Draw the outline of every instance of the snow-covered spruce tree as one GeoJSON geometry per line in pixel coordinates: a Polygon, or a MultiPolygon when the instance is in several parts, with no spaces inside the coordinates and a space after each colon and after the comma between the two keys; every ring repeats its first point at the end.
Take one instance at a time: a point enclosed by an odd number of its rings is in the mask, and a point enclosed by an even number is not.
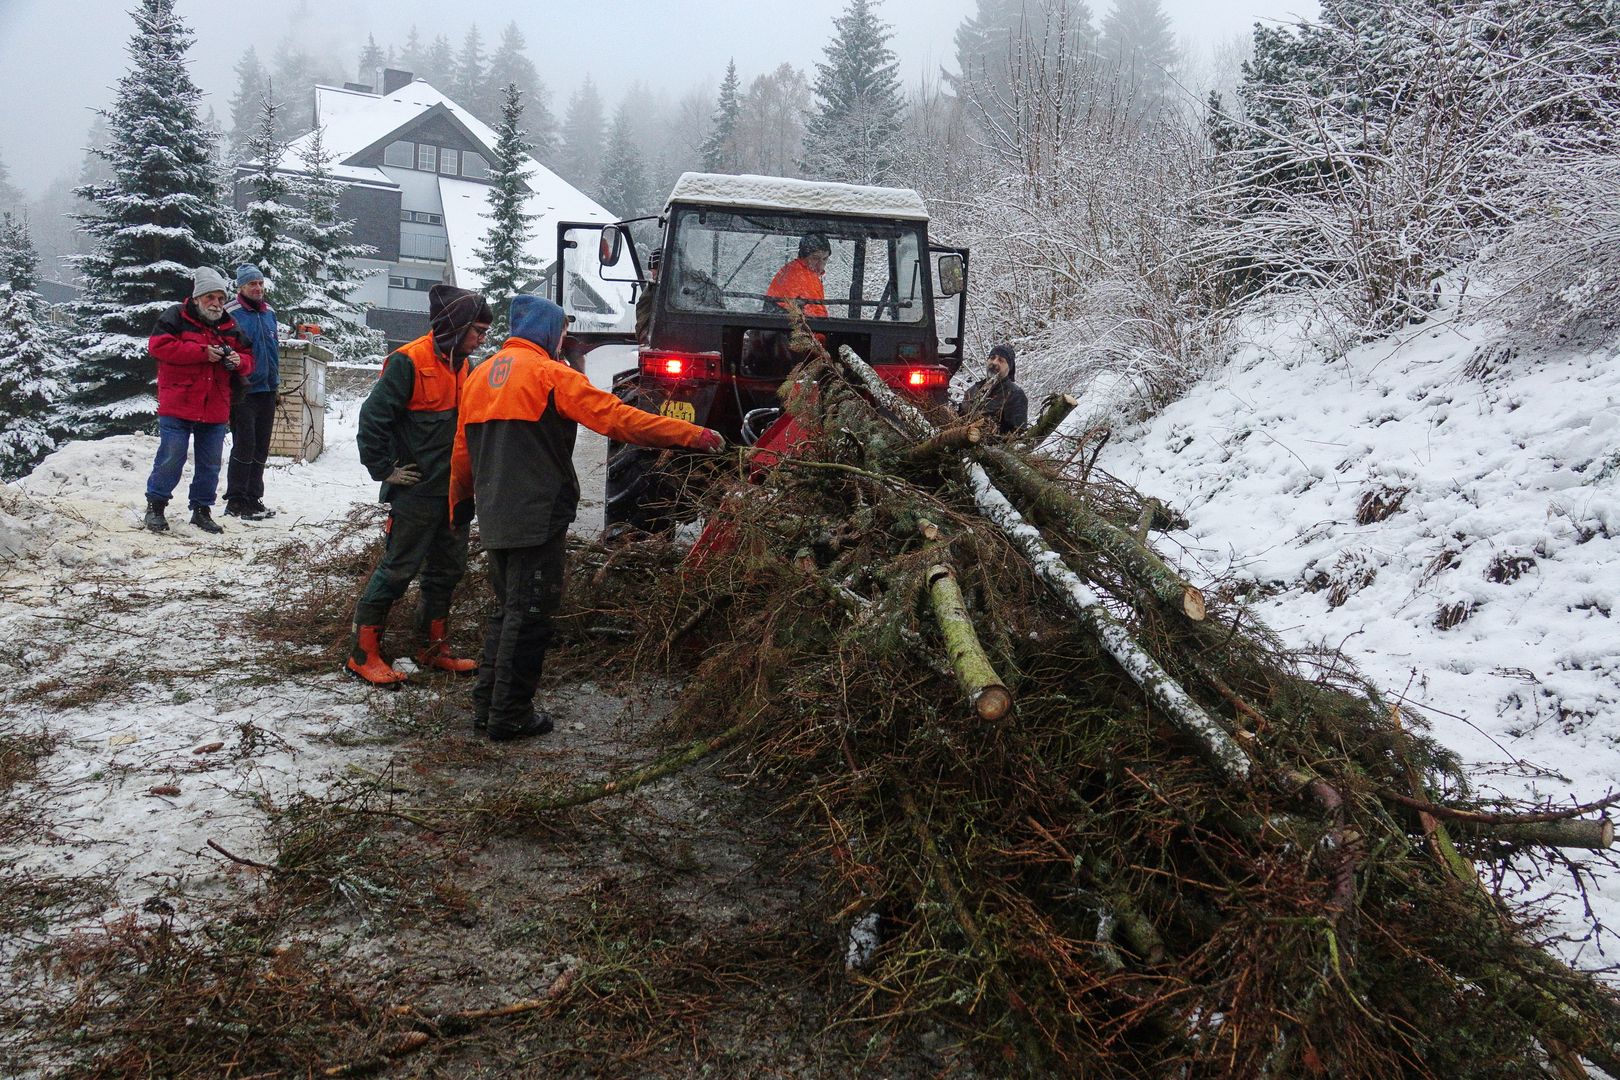
{"type": "Polygon", "coordinates": [[[422,58],[421,70],[416,73],[438,88],[444,91],[450,86],[454,78],[455,60],[453,49],[445,35],[439,33],[434,39],[422,58]]]}
{"type": "Polygon", "coordinates": [[[56,328],[47,323],[48,304],[34,291],[37,280],[37,257],[25,221],[8,213],[0,215],[0,480],[9,480],[25,474],[54,448],[61,433],[58,412],[64,393],[64,360],[56,328]]]}
{"type": "Polygon", "coordinates": [[[508,334],[511,297],[525,284],[537,276],[540,268],[527,255],[527,243],[536,215],[524,212],[528,193],[524,178],[529,166],[529,146],[522,126],[524,107],[521,91],[515,83],[506,86],[492,167],[489,212],[491,224],[475,254],[484,280],[483,294],[496,316],[487,340],[498,343],[508,334]]]}
{"type": "Polygon", "coordinates": [[[1174,86],[1173,73],[1179,59],[1173,27],[1159,0],[1114,0],[1111,9],[1103,18],[1098,50],[1101,59],[1116,76],[1120,84],[1120,99],[1129,103],[1133,115],[1147,120],[1173,103],[1174,86]]]}
{"type": "Polygon", "coordinates": [[[73,344],[76,434],[94,437],[144,430],[155,416],[154,369],[145,347],[153,322],[164,307],[188,295],[192,272],[201,265],[219,266],[229,237],[228,212],[221,197],[211,138],[198,113],[201,92],[190,77],[185,56],[194,35],[174,10],[176,0],[142,0],[131,13],[137,28],[128,45],[132,66],[119,82],[113,106],[102,114],[107,122],[108,144],[96,152],[110,167],[111,179],[76,189],[93,209],[78,219],[95,247],[78,262],[86,285],[77,313],[82,332],[73,344]]]}
{"type": "Polygon", "coordinates": [[[1007,129],[1018,126],[1018,83],[1026,80],[1031,68],[1053,69],[1081,65],[1095,50],[1097,37],[1090,8],[1081,0],[1049,0],[1034,6],[1022,0],[978,0],[976,13],[962,21],[955,34],[957,73],[944,72],[945,83],[968,107],[992,137],[1004,137],[1007,129]]]}
{"type": "Polygon", "coordinates": [[[498,126],[506,86],[515,84],[521,93],[524,109],[524,126],[528,133],[532,156],[549,166],[557,159],[559,144],[558,122],[549,105],[549,92],[527,54],[526,41],[514,21],[507,25],[489,62],[482,97],[491,104],[491,114],[483,118],[493,126],[498,126]]]}
{"type": "Polygon", "coordinates": [[[300,201],[293,197],[294,179],[281,169],[287,146],[280,141],[277,114],[282,107],[267,92],[261,99],[257,126],[246,147],[255,170],[241,182],[251,189],[251,200],[237,219],[243,235],[233,246],[227,269],[244,261],[257,265],[267,278],[267,298],[286,319],[286,305],[299,303],[311,289],[306,269],[314,260],[314,254],[304,238],[309,230],[309,219],[300,201]]]}
{"type": "Polygon", "coordinates": [[[630,103],[627,99],[616,110],[604,156],[598,187],[600,201],[608,210],[621,217],[632,217],[642,213],[652,200],[648,188],[645,163],[634,135],[630,103]]]}
{"type": "Polygon", "coordinates": [[[563,123],[557,170],[563,177],[588,194],[595,195],[595,183],[600,178],[605,122],[602,101],[593,80],[587,75],[581,87],[571,96],[563,123]]]}
{"type": "Polygon", "coordinates": [[[739,79],[734,59],[731,59],[720,87],[709,132],[701,148],[704,171],[720,173],[735,173],[740,171],[739,157],[736,139],[741,103],[739,92],[739,79]]]}
{"type": "Polygon", "coordinates": [[[0,157],[0,211],[15,211],[19,209],[24,201],[22,193],[10,183],[9,171],[2,157],[0,157]]]}
{"type": "Polygon", "coordinates": [[[232,163],[247,160],[253,151],[248,148],[260,120],[260,105],[269,92],[269,78],[260,63],[255,49],[250,45],[236,65],[237,87],[230,104],[231,116],[231,128],[229,135],[228,153],[232,163]]]}
{"type": "Polygon", "coordinates": [[[881,184],[891,181],[903,105],[895,56],[889,48],[890,27],[876,16],[877,0],[852,0],[835,22],[835,35],[824,51],[825,60],[818,63],[814,88],[819,104],[807,124],[803,165],[806,176],[862,184],[881,184]]]}
{"type": "Polygon", "coordinates": [[[366,45],[360,51],[357,64],[357,79],[363,85],[371,86],[380,91],[380,72],[387,64],[387,57],[375,40],[374,35],[368,34],[366,45]]]}
{"type": "Polygon", "coordinates": [[[452,99],[488,124],[497,116],[498,102],[485,99],[486,81],[486,61],[481,34],[475,22],[469,28],[454,62],[449,85],[444,88],[452,99]]]}
{"type": "Polygon", "coordinates": [[[358,261],[375,256],[376,248],[352,240],[353,220],[341,217],[341,198],[345,186],[331,174],[332,153],[324,146],[324,128],[316,128],[306,139],[300,154],[302,173],[291,184],[291,195],[302,203],[305,259],[300,272],[304,290],[301,298],[290,300],[282,316],[294,325],[307,322],[321,327],[322,339],[342,360],[360,361],[385,351],[382,334],[366,325],[364,309],[355,303],[354,294],[373,271],[361,267],[358,261]]]}

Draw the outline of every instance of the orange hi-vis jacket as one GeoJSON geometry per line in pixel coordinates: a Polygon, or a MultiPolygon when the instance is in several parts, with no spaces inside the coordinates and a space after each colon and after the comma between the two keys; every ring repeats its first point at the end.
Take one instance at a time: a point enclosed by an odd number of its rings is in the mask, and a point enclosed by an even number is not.
{"type": "Polygon", "coordinates": [[[382,481],[397,465],[416,464],[422,480],[405,488],[384,483],[381,499],[389,502],[400,496],[443,498],[448,490],[451,452],[456,430],[457,405],[467,370],[464,362],[451,365],[436,352],[431,335],[425,335],[406,344],[387,357],[378,380],[361,408],[356,442],[361,461],[373,478],[382,481]]]}
{"type": "Polygon", "coordinates": [[[766,290],[766,295],[771,298],[798,299],[803,301],[803,312],[808,317],[828,317],[828,311],[824,304],[819,302],[824,299],[824,288],[822,278],[809,268],[802,258],[795,258],[784,265],[774,276],[766,290]]]}
{"type": "Polygon", "coordinates": [[[475,502],[483,545],[487,550],[536,546],[551,540],[574,520],[579,498],[579,483],[571,460],[579,423],[614,440],[651,447],[696,447],[702,443],[707,429],[684,421],[645,412],[592,385],[584,374],[552,358],[543,347],[523,338],[511,337],[495,355],[472,371],[463,388],[451,468],[450,503],[452,510],[471,497],[475,502]]]}

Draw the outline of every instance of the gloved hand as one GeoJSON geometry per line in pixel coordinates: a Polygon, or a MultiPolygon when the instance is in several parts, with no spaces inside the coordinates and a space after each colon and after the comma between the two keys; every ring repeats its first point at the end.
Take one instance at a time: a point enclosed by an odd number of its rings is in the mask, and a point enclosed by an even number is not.
{"type": "Polygon", "coordinates": [[[705,429],[704,435],[695,448],[706,453],[722,453],[726,448],[726,441],[720,433],[713,429],[705,429]]]}
{"type": "Polygon", "coordinates": [[[392,472],[383,479],[385,483],[401,486],[413,485],[421,480],[421,475],[417,466],[413,464],[396,465],[392,472]]]}

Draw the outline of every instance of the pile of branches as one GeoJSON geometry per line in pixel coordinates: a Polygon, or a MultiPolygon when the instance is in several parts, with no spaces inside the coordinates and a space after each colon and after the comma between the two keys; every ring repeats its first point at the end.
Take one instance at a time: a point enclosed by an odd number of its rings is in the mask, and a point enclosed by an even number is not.
{"type": "MultiPolygon", "coordinates": [[[[690,742],[663,762],[568,801],[621,791],[728,746],[800,817],[808,856],[827,869],[824,916],[847,937],[854,1012],[871,1019],[955,1024],[997,1070],[1125,1077],[1579,1077],[1588,1061],[1620,1076],[1620,999],[1600,982],[1561,963],[1541,947],[1534,918],[1482,885],[1481,875],[1514,859],[1609,846],[1608,800],[1563,811],[1474,800],[1457,761],[1341,663],[1308,665],[1242,611],[1208,600],[1154,552],[1146,537],[1163,511],[1095,469],[1076,480],[1022,443],[990,440],[975,426],[899,398],[848,348],[832,358],[800,334],[808,358],[782,392],[806,439],[790,455],[744,454],[743,474],[711,496],[707,528],[665,590],[649,597],[634,548],[582,575],[597,620],[613,610],[615,581],[633,582],[618,610],[633,614],[643,656],[655,648],[693,663],[674,723],[690,742]]],[[[1053,400],[1036,427],[1049,432],[1072,401],[1053,400]]]]}

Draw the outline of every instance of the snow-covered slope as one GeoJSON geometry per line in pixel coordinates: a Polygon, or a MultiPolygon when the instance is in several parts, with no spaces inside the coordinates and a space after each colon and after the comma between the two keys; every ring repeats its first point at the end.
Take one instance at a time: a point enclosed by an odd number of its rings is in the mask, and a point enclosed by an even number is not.
{"type": "MultiPolygon", "coordinates": [[[[1339,646],[1395,701],[1414,704],[1430,718],[1437,736],[1473,766],[1481,792],[1598,798],[1620,779],[1620,628],[1613,617],[1620,567],[1620,342],[1598,351],[1518,352],[1499,343],[1500,328],[1447,322],[1442,318],[1338,356],[1301,339],[1298,323],[1276,322],[1222,368],[1150,421],[1114,435],[1099,466],[1184,511],[1191,527],[1160,542],[1197,584],[1225,581],[1289,644],[1339,646]]],[[[1608,885],[1608,923],[1620,916],[1620,881],[1608,885]]]]}

